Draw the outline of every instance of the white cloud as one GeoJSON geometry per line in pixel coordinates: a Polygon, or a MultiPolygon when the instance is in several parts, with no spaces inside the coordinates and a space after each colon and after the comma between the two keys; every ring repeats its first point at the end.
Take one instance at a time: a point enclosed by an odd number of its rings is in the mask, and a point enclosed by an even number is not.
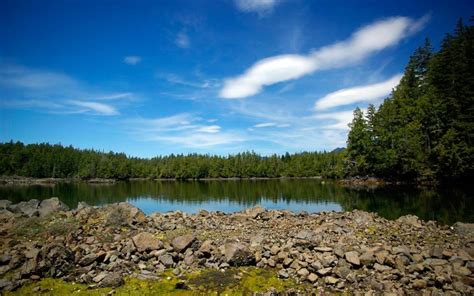
{"type": "Polygon", "coordinates": [[[96,115],[119,115],[117,107],[110,104],[99,103],[98,100],[105,101],[113,101],[115,105],[122,106],[128,103],[126,99],[130,99],[134,97],[132,93],[126,92],[105,92],[89,86],[65,74],[43,70],[33,69],[16,65],[4,65],[0,64],[0,85],[9,96],[8,100],[0,95],[1,106],[6,108],[27,109],[32,109],[50,113],[65,114],[85,113],[96,115]]]}
{"type": "Polygon", "coordinates": [[[235,99],[247,97],[257,94],[266,86],[285,81],[296,79],[319,70],[348,66],[360,61],[372,54],[391,46],[396,45],[399,41],[420,29],[426,21],[424,17],[417,21],[406,17],[392,17],[371,24],[361,28],[352,34],[350,38],[316,50],[307,55],[298,55],[294,54],[282,55],[267,58],[257,62],[248,69],[242,75],[232,78],[226,80],[224,86],[219,93],[220,97],[228,99],[235,99]]]}
{"type": "Polygon", "coordinates": [[[290,124],[286,123],[267,122],[266,122],[262,123],[259,123],[254,125],[253,127],[256,128],[260,128],[273,127],[282,128],[291,126],[290,124]]]}
{"type": "Polygon", "coordinates": [[[222,131],[221,127],[217,125],[211,125],[205,124],[209,121],[189,113],[180,113],[170,116],[152,119],[139,119],[127,121],[127,125],[131,128],[133,134],[137,135],[141,140],[162,142],[166,144],[179,144],[186,148],[201,148],[225,145],[244,141],[244,136],[236,131],[222,131]]]}
{"type": "Polygon", "coordinates": [[[203,89],[216,88],[220,86],[220,83],[215,79],[203,79],[195,81],[183,79],[181,76],[174,74],[162,75],[164,74],[156,74],[155,76],[160,79],[164,79],[170,83],[182,85],[197,88],[203,89]]]}
{"type": "Polygon", "coordinates": [[[129,65],[135,65],[141,62],[142,58],[139,56],[126,56],[125,58],[124,56],[123,62],[129,65]]]}
{"type": "Polygon", "coordinates": [[[186,33],[182,32],[179,32],[175,40],[175,43],[178,47],[183,48],[189,48],[190,44],[190,40],[188,35],[186,33]]]}
{"type": "Polygon", "coordinates": [[[357,102],[372,102],[378,99],[388,96],[391,92],[398,84],[403,74],[398,74],[387,80],[379,83],[343,89],[327,94],[315,103],[315,109],[320,110],[327,109],[339,106],[351,104],[357,102]]]}
{"type": "Polygon", "coordinates": [[[119,113],[115,107],[106,104],[94,102],[84,101],[70,101],[71,104],[84,108],[82,112],[89,112],[91,111],[98,114],[110,116],[111,115],[118,115],[119,113]]]}
{"type": "Polygon", "coordinates": [[[267,123],[263,123],[255,124],[254,126],[255,128],[259,128],[272,127],[278,125],[274,122],[265,122],[267,123]]]}
{"type": "MultiPolygon", "coordinates": [[[[337,112],[323,113],[315,115],[314,114],[314,118],[319,119],[328,120],[332,122],[332,123],[325,125],[321,126],[325,129],[347,130],[349,129],[348,124],[352,121],[353,117],[353,111],[351,110],[349,111],[343,111],[337,112]]],[[[362,110],[365,112],[365,109],[362,110]]]]}
{"type": "Polygon", "coordinates": [[[235,0],[235,3],[238,9],[244,12],[256,12],[260,14],[261,15],[266,13],[272,10],[272,8],[276,5],[278,1],[276,0],[235,0]]]}
{"type": "Polygon", "coordinates": [[[120,99],[129,98],[133,97],[133,94],[128,92],[126,93],[119,93],[107,95],[105,95],[97,97],[97,99],[102,100],[115,100],[120,99]]]}
{"type": "Polygon", "coordinates": [[[220,131],[221,127],[217,125],[212,125],[208,126],[205,126],[201,127],[196,130],[197,132],[210,133],[218,133],[220,131]]]}

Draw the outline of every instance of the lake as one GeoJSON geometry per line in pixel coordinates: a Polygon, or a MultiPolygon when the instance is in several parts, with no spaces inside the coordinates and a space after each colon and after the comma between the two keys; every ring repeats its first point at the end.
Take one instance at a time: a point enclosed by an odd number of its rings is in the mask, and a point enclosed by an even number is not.
{"type": "Polygon", "coordinates": [[[201,209],[212,211],[234,212],[259,204],[268,209],[285,209],[298,212],[347,211],[358,209],[376,213],[388,219],[395,219],[402,215],[413,214],[425,220],[435,220],[443,224],[451,224],[457,221],[474,222],[474,200],[472,190],[465,188],[423,189],[408,187],[384,187],[375,189],[347,188],[333,182],[313,179],[279,179],[275,180],[224,180],[202,181],[139,181],[119,182],[112,184],[63,183],[53,185],[9,186],[0,186],[0,199],[8,199],[15,203],[31,199],[46,199],[54,196],[58,197],[71,208],[75,208],[80,200],[92,205],[101,205],[126,201],[138,207],[147,214],[154,212],[163,212],[179,210],[190,213],[195,213],[201,209]]]}

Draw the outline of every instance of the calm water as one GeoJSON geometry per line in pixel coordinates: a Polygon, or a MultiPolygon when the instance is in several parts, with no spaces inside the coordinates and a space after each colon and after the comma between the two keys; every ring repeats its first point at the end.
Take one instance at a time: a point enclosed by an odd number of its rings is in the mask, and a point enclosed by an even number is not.
{"type": "Polygon", "coordinates": [[[269,209],[286,209],[296,211],[318,212],[323,211],[348,211],[359,209],[374,212],[391,220],[406,214],[414,214],[425,220],[436,220],[444,224],[451,224],[457,221],[474,222],[474,198],[471,190],[459,188],[438,190],[395,187],[372,189],[352,189],[343,187],[330,182],[317,180],[227,180],[225,181],[143,181],[121,182],[110,185],[93,185],[85,183],[68,184],[68,183],[44,186],[0,186],[0,199],[8,199],[16,203],[34,198],[43,199],[54,196],[58,197],[70,207],[75,208],[80,200],[92,205],[98,205],[126,201],[138,207],[147,213],[179,210],[190,213],[194,213],[201,209],[213,211],[233,212],[259,204],[269,209]]]}

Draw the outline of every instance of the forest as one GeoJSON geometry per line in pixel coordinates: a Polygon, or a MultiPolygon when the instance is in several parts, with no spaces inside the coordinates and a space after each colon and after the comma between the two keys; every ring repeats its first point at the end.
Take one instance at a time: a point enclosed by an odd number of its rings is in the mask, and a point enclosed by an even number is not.
{"type": "Polygon", "coordinates": [[[11,142],[0,143],[0,175],[45,178],[78,178],[82,179],[101,178],[126,179],[133,178],[169,178],[174,179],[280,177],[309,177],[318,176],[332,178],[359,176],[372,176],[385,179],[408,180],[456,180],[472,178],[474,167],[474,27],[463,24],[460,19],[453,34],[447,34],[438,51],[434,52],[429,41],[415,51],[409,60],[400,83],[378,108],[371,104],[365,113],[358,107],[354,112],[347,141],[347,149],[337,149],[332,152],[305,152],[292,154],[261,156],[253,152],[247,152],[225,156],[216,156],[195,154],[160,156],[149,159],[129,157],[123,153],[103,152],[91,150],[83,150],[44,143],[26,145],[20,142],[11,142]]]}
{"type": "Polygon", "coordinates": [[[460,19],[453,34],[447,34],[442,42],[438,52],[434,52],[429,41],[415,51],[409,60],[400,83],[391,94],[377,109],[372,104],[368,108],[366,114],[358,108],[354,111],[354,115],[347,141],[347,161],[346,172],[350,175],[369,175],[388,179],[409,180],[456,180],[472,178],[474,169],[474,27],[465,25],[460,19]]]}
{"type": "Polygon", "coordinates": [[[140,178],[198,179],[203,178],[242,178],[265,177],[271,178],[280,177],[309,177],[318,176],[334,178],[341,177],[344,170],[344,158],[342,153],[336,152],[308,152],[292,154],[261,156],[253,152],[248,152],[225,156],[214,156],[197,154],[160,156],[149,159],[129,157],[123,153],[107,153],[90,150],[83,150],[44,143],[26,145],[20,142],[10,142],[0,144],[0,175],[11,176],[22,176],[40,178],[78,178],[82,179],[101,178],[121,179],[140,178]]]}

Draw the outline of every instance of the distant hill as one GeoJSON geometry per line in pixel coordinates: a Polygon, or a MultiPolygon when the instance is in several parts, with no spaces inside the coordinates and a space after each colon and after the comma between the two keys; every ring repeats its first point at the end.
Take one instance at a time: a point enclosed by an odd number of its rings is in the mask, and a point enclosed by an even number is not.
{"type": "Polygon", "coordinates": [[[346,148],[342,147],[338,147],[331,151],[331,153],[338,153],[342,152],[346,150],[346,148]]]}

